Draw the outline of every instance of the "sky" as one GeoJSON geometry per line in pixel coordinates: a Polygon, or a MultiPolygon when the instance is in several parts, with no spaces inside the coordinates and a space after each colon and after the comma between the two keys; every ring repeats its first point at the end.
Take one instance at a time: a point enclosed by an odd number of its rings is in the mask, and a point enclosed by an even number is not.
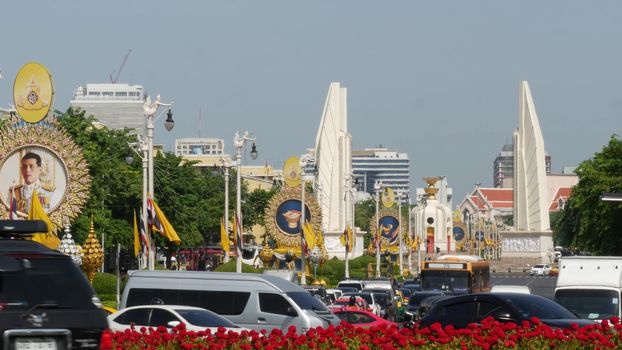
{"type": "Polygon", "coordinates": [[[175,128],[169,133],[163,128],[163,117],[156,127],[155,142],[171,146],[180,137],[217,137],[225,140],[225,151],[233,155],[232,139],[236,130],[249,130],[257,139],[259,159],[244,164],[269,164],[280,169],[287,158],[313,147],[330,82],[339,82],[348,89],[348,126],[354,149],[382,146],[408,153],[411,163],[411,187],[424,187],[423,177],[443,175],[454,190],[454,206],[479,182],[485,187],[492,187],[493,161],[518,125],[518,91],[521,79],[529,81],[545,142],[546,151],[552,158],[552,172],[560,172],[564,166],[576,165],[599,152],[613,134],[622,135],[622,1],[523,0],[519,1],[375,1],[353,0],[276,1],[226,0],[196,1],[3,1],[2,5],[0,107],[10,106],[13,80],[20,67],[31,60],[41,62],[52,72],[55,88],[54,108],[65,111],[76,87],[88,83],[107,83],[111,73],[119,68],[128,50],[132,50],[117,82],[143,85],[150,95],[161,94],[164,102],[174,101],[175,128]]]}

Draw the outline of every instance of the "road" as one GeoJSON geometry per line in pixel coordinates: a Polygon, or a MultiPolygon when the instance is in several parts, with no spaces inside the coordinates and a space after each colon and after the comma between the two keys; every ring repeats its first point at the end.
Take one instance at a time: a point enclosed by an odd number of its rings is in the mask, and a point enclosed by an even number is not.
{"type": "Polygon", "coordinates": [[[557,276],[535,276],[511,274],[493,274],[492,281],[493,286],[496,285],[518,285],[527,286],[531,289],[531,293],[553,299],[555,284],[556,286],[557,276]]]}

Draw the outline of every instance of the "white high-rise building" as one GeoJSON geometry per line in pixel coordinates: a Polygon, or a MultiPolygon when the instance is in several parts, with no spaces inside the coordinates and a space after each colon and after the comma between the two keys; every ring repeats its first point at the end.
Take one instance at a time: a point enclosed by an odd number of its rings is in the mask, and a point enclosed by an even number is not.
{"type": "Polygon", "coordinates": [[[143,105],[145,97],[142,85],[116,84],[107,83],[109,84],[86,84],[86,86],[80,86],[75,90],[73,98],[70,102],[71,107],[75,108],[79,108],[86,111],[86,115],[93,115],[102,123],[110,129],[120,129],[127,128],[134,129],[141,134],[143,133],[145,118],[143,109],[143,105]]]}

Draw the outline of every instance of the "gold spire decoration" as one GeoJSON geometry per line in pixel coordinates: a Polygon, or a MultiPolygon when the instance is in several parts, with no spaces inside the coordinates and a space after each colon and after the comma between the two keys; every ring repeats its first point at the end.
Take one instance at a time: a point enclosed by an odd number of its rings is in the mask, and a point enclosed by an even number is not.
{"type": "Polygon", "coordinates": [[[269,268],[271,264],[273,258],[274,252],[269,245],[265,242],[259,254],[259,257],[262,262],[264,267],[269,268]]]}
{"type": "Polygon", "coordinates": [[[82,269],[86,274],[88,279],[91,284],[99,267],[101,266],[103,258],[103,250],[95,234],[93,219],[91,218],[89,233],[87,238],[82,247],[83,253],[84,253],[82,261],[82,269]]]}

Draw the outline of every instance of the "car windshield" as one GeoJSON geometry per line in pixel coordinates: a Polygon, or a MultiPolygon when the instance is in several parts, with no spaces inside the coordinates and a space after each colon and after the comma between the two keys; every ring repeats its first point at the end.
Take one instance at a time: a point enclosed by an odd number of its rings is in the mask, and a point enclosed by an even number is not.
{"type": "Polygon", "coordinates": [[[388,294],[384,293],[373,293],[374,298],[379,305],[387,305],[391,303],[390,298],[388,294]]]}
{"type": "Polygon", "coordinates": [[[555,295],[555,301],[562,305],[574,313],[580,318],[597,319],[607,319],[613,316],[617,316],[619,309],[619,296],[617,291],[609,290],[563,289],[557,291],[555,295]]]}
{"type": "Polygon", "coordinates": [[[35,306],[51,308],[96,308],[91,299],[94,294],[90,286],[84,276],[71,259],[67,258],[40,256],[15,256],[19,264],[20,268],[16,270],[0,271],[0,304],[3,310],[25,310],[35,306]]]}
{"type": "Polygon", "coordinates": [[[181,309],[176,309],[175,311],[191,324],[196,326],[207,327],[218,327],[237,328],[239,327],[227,319],[212,312],[205,310],[181,309]]]}
{"type": "Polygon", "coordinates": [[[289,292],[285,293],[303,310],[310,310],[316,312],[329,312],[326,306],[319,300],[307,292],[289,292]]]}
{"type": "Polygon", "coordinates": [[[410,306],[419,307],[422,301],[427,298],[431,296],[435,296],[440,294],[436,292],[425,293],[427,292],[416,292],[411,295],[408,305],[410,306]]]}
{"type": "Polygon", "coordinates": [[[410,297],[412,294],[411,290],[406,288],[403,288],[399,289],[403,294],[406,298],[410,297]]]}
{"type": "Polygon", "coordinates": [[[536,264],[538,265],[534,265],[534,268],[538,269],[538,268],[542,269],[540,268],[544,268],[544,265],[536,264]]]}
{"type": "Polygon", "coordinates": [[[468,290],[468,284],[469,276],[467,271],[443,271],[430,270],[422,272],[422,289],[427,290],[468,290]]]}
{"type": "Polygon", "coordinates": [[[541,297],[524,295],[524,297],[505,297],[504,299],[509,303],[513,304],[523,319],[529,319],[532,317],[537,317],[541,319],[576,319],[577,317],[571,312],[562,306],[552,300],[541,297]]]}
{"type": "Polygon", "coordinates": [[[337,287],[338,288],[353,288],[357,290],[357,291],[362,289],[362,287],[361,283],[351,282],[340,282],[337,287]]]}

